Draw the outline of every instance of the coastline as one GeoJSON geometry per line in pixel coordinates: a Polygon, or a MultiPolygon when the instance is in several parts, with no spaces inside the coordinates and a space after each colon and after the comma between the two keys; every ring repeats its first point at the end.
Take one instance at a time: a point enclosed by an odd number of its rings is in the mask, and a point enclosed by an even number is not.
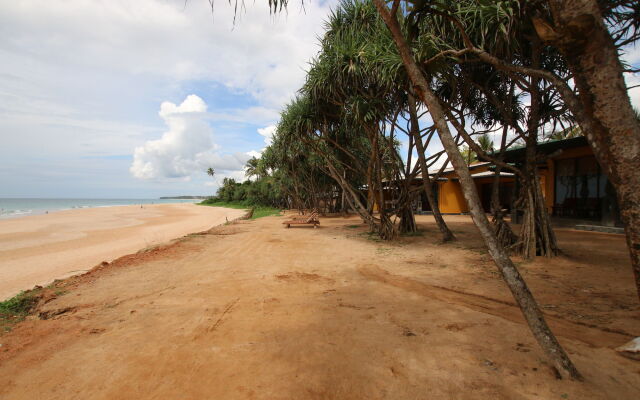
{"type": "Polygon", "coordinates": [[[165,198],[133,199],[126,199],[106,198],[106,199],[94,198],[0,198],[0,221],[8,219],[20,218],[37,215],[44,215],[61,211],[76,210],[91,208],[113,207],[135,205],[174,204],[196,204],[200,199],[165,198]]]}
{"type": "Polygon", "coordinates": [[[5,299],[37,285],[43,286],[55,280],[81,273],[104,261],[109,262],[121,256],[164,243],[191,233],[203,231],[245,215],[243,210],[214,207],[199,207],[192,203],[167,203],[159,204],[105,206],[58,211],[45,214],[0,219],[0,299],[5,299]]]}

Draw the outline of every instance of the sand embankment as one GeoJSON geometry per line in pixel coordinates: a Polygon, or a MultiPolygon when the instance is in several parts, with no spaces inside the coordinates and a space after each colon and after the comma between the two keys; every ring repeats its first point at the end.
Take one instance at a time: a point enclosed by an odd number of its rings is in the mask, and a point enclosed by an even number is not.
{"type": "Polygon", "coordinates": [[[35,315],[0,337],[0,399],[93,399],[100,400],[193,399],[312,399],[427,399],[431,400],[584,399],[640,399],[639,362],[620,357],[613,348],[640,334],[639,308],[623,236],[570,231],[557,231],[563,256],[552,259],[543,258],[518,264],[547,316],[549,324],[586,379],[584,383],[557,380],[485,250],[470,217],[446,216],[459,241],[441,245],[433,217],[417,216],[422,236],[404,237],[391,243],[374,240],[358,218],[321,218],[321,228],[300,227],[282,228],[283,217],[268,217],[215,228],[210,232],[150,251],[123,257],[108,265],[58,283],[43,300],[35,315]]]}
{"type": "Polygon", "coordinates": [[[48,214],[5,220],[0,220],[0,300],[9,297],[18,292],[87,270],[98,263],[111,260],[147,247],[153,246],[190,233],[202,231],[244,215],[243,210],[198,206],[194,204],[159,204],[145,205],[119,206],[62,211],[48,214]]]}

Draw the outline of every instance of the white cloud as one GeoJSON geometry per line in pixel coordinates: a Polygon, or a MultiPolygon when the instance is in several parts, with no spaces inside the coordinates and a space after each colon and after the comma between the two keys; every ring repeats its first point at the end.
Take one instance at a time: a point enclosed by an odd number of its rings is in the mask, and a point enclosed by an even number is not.
{"type": "MultiPolygon", "coordinates": [[[[216,2],[213,16],[207,0],[172,0],[68,0],[61,2],[46,0],[0,1],[0,159],[6,169],[26,165],[14,179],[0,173],[0,185],[6,193],[19,197],[22,192],[34,195],[33,187],[44,187],[24,178],[42,173],[91,156],[104,156],[105,170],[88,180],[112,187],[99,192],[115,196],[165,195],[168,189],[177,194],[199,190],[207,179],[205,175],[186,181],[194,162],[238,167],[249,149],[259,150],[262,140],[256,138],[255,129],[276,122],[281,107],[288,102],[303,82],[308,61],[318,50],[317,41],[330,8],[337,0],[305,2],[304,13],[299,3],[291,4],[288,11],[271,16],[266,2],[249,3],[234,26],[234,8],[226,2],[216,2]],[[168,99],[178,104],[189,93],[197,93],[210,106],[202,115],[176,114],[174,119],[197,126],[195,118],[214,126],[217,141],[226,149],[204,148],[202,156],[181,156],[166,167],[159,164],[163,151],[179,152],[174,144],[161,137],[163,131],[179,132],[162,126],[156,115],[158,103],[168,99]],[[154,177],[144,184],[134,179],[124,158],[136,147],[142,148],[135,169],[137,176],[154,177]],[[177,176],[170,187],[159,182],[166,176],[177,176]],[[37,161],[50,167],[35,168],[37,161]]],[[[71,187],[81,196],[94,196],[95,190],[75,180],[61,178],[38,194],[47,197],[67,196],[71,187]]],[[[94,174],[83,162],[74,162],[78,169],[94,174]]]]}
{"type": "Polygon", "coordinates": [[[248,4],[246,10],[239,13],[239,20],[234,24],[234,7],[222,2],[216,5],[213,17],[206,0],[181,1],[137,0],[111,0],[105,3],[88,0],[70,0],[61,5],[49,0],[24,0],[19,2],[4,2],[0,7],[0,48],[5,49],[30,69],[38,69],[38,62],[46,61],[48,68],[39,74],[50,74],[81,69],[136,76],[146,76],[180,81],[191,80],[212,80],[241,93],[248,93],[258,100],[263,107],[279,108],[288,100],[303,81],[308,60],[317,52],[316,37],[322,30],[322,24],[332,2],[305,2],[305,12],[292,3],[288,12],[270,16],[267,2],[263,1],[248,4]]]}
{"type": "Polygon", "coordinates": [[[220,147],[212,141],[213,131],[206,121],[207,106],[201,98],[195,95],[190,95],[179,105],[169,102],[163,102],[160,108],[159,114],[169,128],[160,139],[147,141],[143,146],[135,148],[133,162],[130,168],[131,175],[139,179],[159,179],[174,178],[189,180],[193,174],[200,174],[211,166],[214,170],[240,171],[250,156],[246,153],[222,154],[218,151],[220,147]]]}
{"type": "Polygon", "coordinates": [[[257,130],[260,135],[264,137],[264,141],[267,146],[271,145],[271,144],[273,140],[273,134],[274,136],[276,130],[276,126],[275,125],[271,125],[263,128],[260,128],[257,130]]]}
{"type": "Polygon", "coordinates": [[[247,151],[247,155],[251,158],[260,158],[262,153],[260,152],[254,151],[256,150],[252,150],[248,152],[247,151]]]}
{"type": "Polygon", "coordinates": [[[264,149],[268,146],[272,144],[273,140],[273,136],[276,130],[276,125],[270,125],[263,128],[257,129],[258,135],[262,136],[265,144],[265,148],[262,148],[260,151],[252,150],[246,153],[251,157],[260,158],[264,149]]]}

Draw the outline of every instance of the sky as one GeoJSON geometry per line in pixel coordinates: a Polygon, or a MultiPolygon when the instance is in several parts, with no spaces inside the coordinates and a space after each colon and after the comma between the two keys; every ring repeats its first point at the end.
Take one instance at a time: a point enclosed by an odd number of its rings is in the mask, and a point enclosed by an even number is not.
{"type": "Polygon", "coordinates": [[[268,144],[280,111],[302,85],[309,60],[318,52],[317,41],[331,7],[336,1],[304,1],[304,8],[292,2],[287,11],[275,16],[270,14],[266,1],[247,2],[246,11],[239,12],[234,25],[234,11],[227,1],[215,1],[212,14],[208,0],[78,0],[55,2],[48,0],[3,1],[0,5],[0,173],[0,197],[127,198],[151,198],[175,195],[211,195],[225,176],[244,180],[243,165],[252,155],[256,155],[268,144]],[[211,166],[218,172],[213,179],[204,172],[211,166]]]}
{"type": "MultiPolygon", "coordinates": [[[[177,195],[213,195],[224,176],[244,180],[243,165],[252,156],[256,156],[269,143],[281,110],[302,84],[309,61],[318,52],[317,39],[322,33],[324,21],[337,0],[318,1],[292,2],[286,12],[271,16],[266,1],[247,2],[246,10],[240,11],[234,24],[234,7],[224,0],[215,1],[212,14],[208,0],[87,0],[21,0],[0,2],[0,197],[89,198],[152,198],[177,195]],[[204,173],[209,166],[217,170],[214,179],[204,173]]],[[[632,65],[640,66],[640,47],[629,47],[623,58],[632,65]]],[[[640,87],[629,91],[635,106],[640,108],[640,87]]],[[[627,74],[628,85],[640,84],[640,75],[627,74]]],[[[431,153],[441,150],[440,141],[434,140],[429,149],[431,153]]]]}

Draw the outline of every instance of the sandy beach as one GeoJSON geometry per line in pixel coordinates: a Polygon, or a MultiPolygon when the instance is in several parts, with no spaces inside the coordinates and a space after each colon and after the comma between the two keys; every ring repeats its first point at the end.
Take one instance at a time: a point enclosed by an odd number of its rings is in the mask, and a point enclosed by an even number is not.
{"type": "Polygon", "coordinates": [[[36,312],[0,338],[0,399],[136,399],[341,399],[496,399],[640,399],[639,362],[622,357],[613,349],[640,334],[639,310],[623,236],[557,229],[563,255],[552,260],[543,258],[524,263],[517,260],[552,329],[585,378],[584,382],[558,380],[490,259],[469,216],[447,216],[446,220],[461,241],[441,245],[432,216],[417,216],[422,235],[402,238],[392,243],[375,240],[358,218],[321,218],[321,228],[283,228],[284,217],[269,217],[223,226],[149,251],[125,256],[105,266],[57,283],[55,288],[43,290],[36,312]]]}
{"type": "Polygon", "coordinates": [[[0,220],[0,300],[37,285],[46,285],[52,281],[85,271],[103,261],[110,261],[120,256],[153,246],[190,233],[202,231],[244,215],[243,210],[201,206],[193,204],[159,204],[106,207],[61,211],[49,214],[4,220],[0,220]]]}

